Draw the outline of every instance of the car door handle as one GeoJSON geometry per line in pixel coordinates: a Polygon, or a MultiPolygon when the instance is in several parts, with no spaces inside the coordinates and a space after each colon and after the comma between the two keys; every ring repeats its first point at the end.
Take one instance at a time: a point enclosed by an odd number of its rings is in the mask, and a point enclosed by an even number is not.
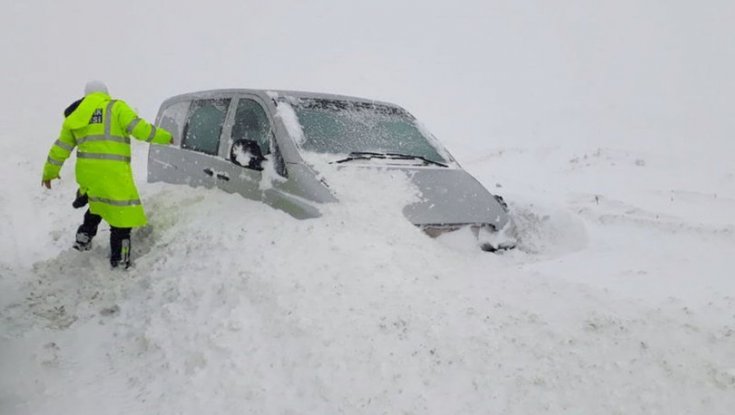
{"type": "Polygon", "coordinates": [[[229,181],[230,177],[225,174],[221,173],[216,173],[210,168],[206,168],[202,171],[206,174],[213,177],[216,175],[217,178],[222,180],[229,181]]]}

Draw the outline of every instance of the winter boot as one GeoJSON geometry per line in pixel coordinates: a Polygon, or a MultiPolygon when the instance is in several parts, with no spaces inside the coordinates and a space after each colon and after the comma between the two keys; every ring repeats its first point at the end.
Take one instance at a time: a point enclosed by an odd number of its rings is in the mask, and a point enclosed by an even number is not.
{"type": "Polygon", "coordinates": [[[119,241],[122,243],[121,244],[119,255],[112,255],[110,259],[111,268],[128,269],[130,266],[130,238],[119,241]]]}
{"type": "Polygon", "coordinates": [[[111,249],[110,263],[113,268],[127,269],[130,265],[130,253],[131,249],[130,228],[121,228],[111,227],[110,245],[111,249]]]}
{"type": "Polygon", "coordinates": [[[92,244],[92,240],[97,233],[98,226],[102,219],[101,216],[93,214],[88,209],[85,214],[83,224],[78,229],[76,235],[76,240],[73,246],[73,248],[79,251],[87,251],[91,249],[92,244]]]}
{"type": "Polygon", "coordinates": [[[81,252],[90,250],[92,245],[92,239],[89,234],[84,233],[80,232],[76,234],[76,240],[74,244],[73,243],[73,248],[81,252]]]}

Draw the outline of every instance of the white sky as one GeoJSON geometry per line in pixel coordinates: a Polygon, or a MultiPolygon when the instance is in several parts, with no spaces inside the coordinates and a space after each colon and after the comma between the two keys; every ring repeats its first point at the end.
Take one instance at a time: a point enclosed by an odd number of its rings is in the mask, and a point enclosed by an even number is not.
{"type": "Polygon", "coordinates": [[[97,78],[107,81],[114,96],[127,100],[146,117],[153,118],[159,102],[171,95],[206,88],[237,87],[310,90],[365,96],[399,103],[421,118],[448,147],[488,141],[504,144],[613,143],[646,146],[672,145],[689,152],[692,141],[734,151],[732,105],[735,94],[735,37],[731,26],[735,18],[735,2],[723,0],[701,2],[648,0],[598,1],[387,1],[356,2],[334,1],[222,1],[194,2],[152,1],[105,2],[40,0],[5,4],[0,19],[0,50],[5,62],[0,67],[0,90],[6,92],[0,119],[7,132],[47,140],[55,138],[62,109],[80,94],[86,79],[97,78]]]}

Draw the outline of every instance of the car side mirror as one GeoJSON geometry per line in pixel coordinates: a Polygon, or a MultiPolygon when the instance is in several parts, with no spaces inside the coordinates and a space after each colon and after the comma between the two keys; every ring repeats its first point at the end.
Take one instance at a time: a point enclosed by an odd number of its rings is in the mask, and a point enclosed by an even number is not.
{"type": "Polygon", "coordinates": [[[230,161],[238,166],[260,171],[263,171],[262,162],[266,160],[262,153],[260,148],[256,141],[243,139],[239,139],[233,143],[230,152],[230,161]]]}

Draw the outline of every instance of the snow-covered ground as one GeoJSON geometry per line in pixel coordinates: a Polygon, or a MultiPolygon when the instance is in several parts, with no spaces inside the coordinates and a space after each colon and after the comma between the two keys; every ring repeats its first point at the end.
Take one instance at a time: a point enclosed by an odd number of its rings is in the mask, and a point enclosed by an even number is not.
{"type": "Polygon", "coordinates": [[[111,5],[62,2],[17,3],[0,16],[0,48],[9,61],[0,68],[0,84],[7,98],[0,108],[0,184],[0,414],[235,414],[396,414],[731,414],[735,409],[735,148],[729,110],[735,91],[730,2],[711,1],[708,8],[662,1],[548,2],[335,2],[311,2],[214,2],[220,7],[172,12],[161,2],[139,2],[148,13],[111,5]],[[107,79],[114,95],[130,100],[149,119],[166,95],[210,87],[289,88],[361,95],[401,103],[427,123],[467,171],[509,202],[522,239],[518,249],[498,255],[478,251],[467,232],[429,239],[400,216],[400,206],[416,196],[400,175],[370,178],[347,175],[335,182],[343,203],[327,206],[319,219],[300,221],[259,203],[216,191],[145,183],[147,144],[134,143],[134,169],[151,226],[133,231],[134,267],[127,272],[111,271],[106,258],[109,234],[104,225],[92,251],[81,254],[69,248],[83,212],[70,208],[75,188],[71,158],[51,192],[40,188],[40,169],[60,124],[60,113],[92,76],[107,79]],[[69,19],[119,19],[138,23],[110,38],[105,31],[85,44],[86,26],[69,24],[69,19]],[[69,52],[84,43],[86,53],[69,52]]]}
{"type": "MultiPolygon", "coordinates": [[[[507,195],[521,231],[522,248],[499,256],[478,251],[467,234],[449,235],[436,240],[426,237],[401,217],[398,203],[411,197],[400,177],[346,180],[361,191],[343,197],[344,203],[328,207],[323,218],[303,222],[261,204],[212,190],[141,184],[152,226],[135,232],[135,267],[125,273],[108,270],[106,232],[102,232],[93,251],[79,254],[68,247],[82,212],[71,212],[70,201],[75,188],[69,171],[54,191],[39,191],[36,174],[17,175],[11,198],[4,195],[0,217],[12,226],[3,231],[0,408],[2,413],[439,413],[729,413],[735,402],[735,280],[732,275],[735,229],[728,216],[735,205],[732,175],[708,176],[722,183],[676,183],[670,179],[681,167],[664,156],[605,149],[567,153],[558,148],[538,149],[493,149],[464,163],[488,187],[507,195]],[[387,197],[363,198],[372,193],[387,197]]],[[[39,163],[17,149],[0,171],[6,177],[39,163]]],[[[138,172],[144,171],[145,145],[137,147],[138,172]]]]}

